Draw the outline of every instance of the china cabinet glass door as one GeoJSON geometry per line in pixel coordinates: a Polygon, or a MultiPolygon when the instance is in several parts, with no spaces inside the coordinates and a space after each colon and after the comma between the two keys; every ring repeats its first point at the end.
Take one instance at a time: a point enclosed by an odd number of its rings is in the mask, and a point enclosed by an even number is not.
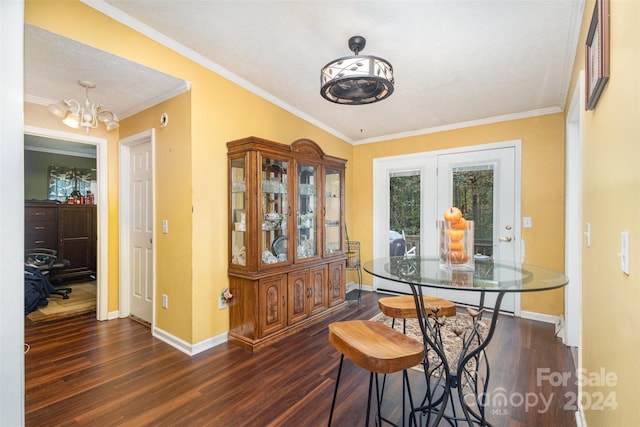
{"type": "Polygon", "coordinates": [[[324,219],[325,223],[324,246],[325,255],[341,251],[341,214],[342,208],[341,203],[342,185],[341,172],[337,170],[325,169],[325,176],[324,191],[325,195],[324,204],[324,219]]]}
{"type": "Polygon", "coordinates": [[[246,217],[246,164],[245,157],[231,160],[230,181],[231,179],[231,198],[230,202],[232,227],[230,232],[231,236],[232,260],[232,264],[242,266],[246,266],[246,228],[247,224],[246,217]]]}
{"type": "Polygon", "coordinates": [[[296,205],[297,227],[296,258],[297,260],[318,256],[317,214],[317,166],[298,165],[297,170],[297,196],[296,205]]]}
{"type": "Polygon", "coordinates": [[[261,157],[261,164],[261,239],[262,243],[261,258],[262,265],[267,265],[288,262],[288,245],[287,220],[289,211],[288,200],[288,181],[287,177],[288,167],[288,162],[286,161],[261,157]]]}

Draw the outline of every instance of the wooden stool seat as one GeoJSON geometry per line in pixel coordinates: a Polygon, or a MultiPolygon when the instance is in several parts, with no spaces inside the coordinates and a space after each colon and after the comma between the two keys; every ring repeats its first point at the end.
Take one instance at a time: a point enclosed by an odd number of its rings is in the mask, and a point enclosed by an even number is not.
{"type": "Polygon", "coordinates": [[[329,418],[328,426],[331,427],[338,391],[343,362],[345,357],[349,359],[370,373],[366,418],[365,425],[369,426],[369,417],[372,395],[373,381],[375,376],[377,416],[376,425],[381,426],[383,421],[395,426],[396,425],[382,416],[381,411],[382,396],[378,384],[378,374],[387,374],[402,371],[403,379],[402,410],[402,425],[405,426],[405,390],[407,391],[412,415],[414,410],[407,370],[423,362],[425,354],[423,344],[403,334],[380,322],[361,320],[333,322],[329,326],[329,342],[341,353],[340,361],[329,418]]]}
{"type": "Polygon", "coordinates": [[[421,343],[379,322],[362,320],[352,320],[333,323],[329,325],[329,341],[339,352],[367,371],[385,374],[404,370],[419,364],[424,360],[424,348],[421,343]]]}
{"type": "MultiPolygon", "coordinates": [[[[410,318],[417,318],[416,307],[413,295],[404,295],[402,296],[397,296],[380,298],[378,301],[380,311],[388,317],[405,319],[410,318]]],[[[426,311],[429,316],[429,307],[441,307],[436,316],[441,316],[452,317],[456,315],[456,307],[453,302],[440,298],[428,296],[423,296],[426,311]]]]}

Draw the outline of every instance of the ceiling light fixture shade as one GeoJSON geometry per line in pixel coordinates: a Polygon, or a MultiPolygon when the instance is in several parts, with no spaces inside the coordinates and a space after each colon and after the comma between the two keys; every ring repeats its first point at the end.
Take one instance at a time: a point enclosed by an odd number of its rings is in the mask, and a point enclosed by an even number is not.
{"type": "Polygon", "coordinates": [[[84,128],[88,135],[90,129],[94,129],[98,127],[99,122],[104,123],[107,130],[109,131],[119,128],[119,122],[117,116],[99,103],[92,103],[89,99],[89,89],[97,87],[94,83],[82,80],[78,80],[78,84],[85,88],[85,99],[81,102],[73,99],[67,100],[62,100],[53,104],[49,105],[49,111],[61,119],[64,124],[75,129],[84,128]]]}
{"type": "Polygon", "coordinates": [[[349,47],[355,55],[337,59],[324,66],[321,71],[321,95],[326,99],[332,102],[348,105],[357,105],[373,103],[383,100],[393,93],[394,87],[393,67],[387,60],[373,56],[358,56],[359,52],[364,49],[366,42],[365,37],[355,36],[349,39],[349,47]]]}

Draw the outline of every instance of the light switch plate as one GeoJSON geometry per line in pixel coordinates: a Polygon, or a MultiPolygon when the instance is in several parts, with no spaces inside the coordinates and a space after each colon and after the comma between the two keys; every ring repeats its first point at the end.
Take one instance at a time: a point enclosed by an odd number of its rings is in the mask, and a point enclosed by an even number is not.
{"type": "Polygon", "coordinates": [[[162,220],[162,230],[163,234],[168,234],[168,220],[162,220]]]}
{"type": "Polygon", "coordinates": [[[524,217],[523,220],[523,227],[526,228],[531,228],[532,226],[532,218],[530,217],[524,217]]]}

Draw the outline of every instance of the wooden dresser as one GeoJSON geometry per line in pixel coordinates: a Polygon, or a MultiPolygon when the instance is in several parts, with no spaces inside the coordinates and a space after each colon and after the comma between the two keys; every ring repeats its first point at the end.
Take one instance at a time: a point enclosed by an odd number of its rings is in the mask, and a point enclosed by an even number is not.
{"type": "Polygon", "coordinates": [[[96,247],[97,239],[96,216],[96,205],[70,205],[44,201],[46,202],[26,202],[25,207],[25,249],[40,248],[46,248],[56,250],[59,257],[69,260],[71,266],[55,276],[59,279],[78,279],[95,275],[96,271],[96,247]]]}

